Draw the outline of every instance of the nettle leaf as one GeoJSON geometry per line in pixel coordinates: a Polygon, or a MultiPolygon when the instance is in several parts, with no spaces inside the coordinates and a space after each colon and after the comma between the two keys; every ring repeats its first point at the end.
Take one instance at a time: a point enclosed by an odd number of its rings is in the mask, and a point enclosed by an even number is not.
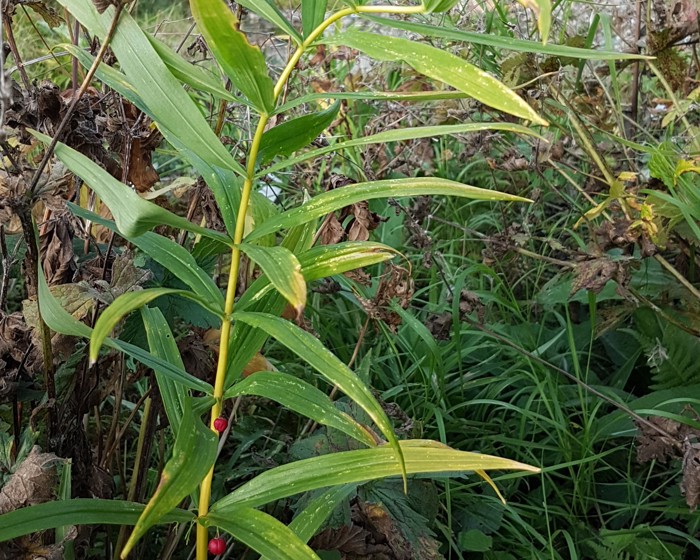
{"type": "Polygon", "coordinates": [[[447,179],[418,177],[359,183],[325,192],[313,198],[301,206],[287,211],[265,222],[246,237],[246,241],[250,241],[285,228],[307,223],[336,210],[358,202],[372,199],[394,197],[409,197],[425,195],[436,195],[457,196],[479,200],[525,202],[531,202],[529,199],[495,191],[462,184],[447,179]]]}
{"type": "Polygon", "coordinates": [[[122,558],[126,558],[136,544],[154,524],[159,523],[163,517],[167,515],[188,495],[194,491],[211,468],[215,461],[218,444],[218,436],[203,423],[200,418],[191,412],[191,400],[187,399],[182,422],[178,431],[171,458],[164,467],[158,487],[140,517],[122,552],[122,558]]]}
{"type": "Polygon", "coordinates": [[[270,399],[320,424],[336,429],[361,442],[368,446],[373,447],[376,443],[370,432],[348,414],[339,410],[327,395],[312,385],[287,374],[279,372],[256,372],[227,390],[223,399],[227,399],[243,395],[254,395],[270,399]]]}
{"type": "MultiPolygon", "coordinates": [[[[365,482],[382,478],[402,475],[395,448],[385,445],[368,449],[335,453],[294,462],[265,471],[214,504],[210,511],[223,516],[241,506],[256,507],[307,491],[344,484],[365,482]]],[[[435,441],[419,440],[406,440],[399,442],[405,461],[407,474],[445,473],[456,474],[481,470],[516,470],[537,473],[541,469],[508,459],[468,452],[455,450],[435,441]]]]}
{"type": "Polygon", "coordinates": [[[303,41],[302,37],[277,7],[272,0],[238,0],[238,4],[255,13],[272,23],[287,34],[297,45],[301,45],[303,41]]]}
{"type": "Polygon", "coordinates": [[[301,4],[302,20],[302,27],[303,35],[306,39],[324,20],[328,0],[302,0],[301,4]]]}
{"type": "Polygon", "coordinates": [[[262,164],[266,164],[277,156],[287,156],[310,143],[320,135],[334,120],[340,110],[340,103],[336,102],[330,107],[323,111],[302,116],[285,122],[265,132],[262,138],[259,151],[259,157],[262,164]]]}
{"type": "Polygon", "coordinates": [[[255,509],[244,507],[238,507],[235,511],[227,512],[228,515],[208,514],[199,520],[206,526],[215,526],[227,532],[261,555],[278,560],[320,560],[313,550],[306,545],[293,531],[270,515],[255,509]]]}
{"type": "Polygon", "coordinates": [[[269,281],[285,298],[295,310],[298,316],[300,316],[306,304],[307,293],[305,280],[301,272],[301,265],[292,252],[283,247],[263,247],[247,244],[241,244],[240,249],[257,264],[258,264],[269,281]]]}
{"type": "Polygon", "coordinates": [[[360,51],[377,60],[397,62],[405,62],[421,74],[449,85],[489,106],[515,116],[546,126],[548,122],[543,119],[520,97],[516,93],[489,74],[474,66],[457,56],[429,45],[405,39],[358,31],[350,29],[325,41],[329,44],[343,45],[360,51]]]}
{"type": "Polygon", "coordinates": [[[251,45],[244,34],[238,30],[238,21],[227,5],[223,0],[190,0],[192,14],[212,53],[232,82],[253,104],[261,113],[272,113],[275,104],[272,81],[267,71],[267,65],[261,49],[251,45]]]}

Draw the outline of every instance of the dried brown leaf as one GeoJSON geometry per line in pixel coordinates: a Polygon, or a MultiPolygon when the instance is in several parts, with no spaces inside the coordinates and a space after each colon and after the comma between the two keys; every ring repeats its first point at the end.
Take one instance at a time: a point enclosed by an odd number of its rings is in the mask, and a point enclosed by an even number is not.
{"type": "Polygon", "coordinates": [[[0,515],[27,506],[42,503],[52,499],[56,482],[56,473],[54,467],[60,459],[52,453],[41,453],[40,447],[34,446],[26,458],[16,469],[8,481],[0,491],[0,515]]]}

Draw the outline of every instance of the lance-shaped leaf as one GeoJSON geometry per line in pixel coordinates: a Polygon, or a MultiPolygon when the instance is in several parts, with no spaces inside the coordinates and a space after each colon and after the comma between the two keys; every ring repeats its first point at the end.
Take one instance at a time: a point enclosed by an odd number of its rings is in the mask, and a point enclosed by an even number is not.
{"type": "MultiPolygon", "coordinates": [[[[128,236],[137,236],[159,225],[168,225],[175,228],[183,229],[230,244],[229,238],[223,234],[199,226],[142,198],[127,186],[114,178],[98,165],[83,155],[62,143],[57,143],[54,153],[70,170],[81,178],[106,204],[114,216],[118,229],[128,236]]],[[[34,131],[30,131],[36,138],[47,144],[51,141],[50,137],[34,131]]]]}
{"type": "Polygon", "coordinates": [[[255,509],[245,507],[241,507],[226,513],[227,515],[208,514],[198,521],[206,526],[215,526],[225,531],[258,553],[276,560],[320,560],[318,556],[289,528],[271,516],[255,509]]]}
{"type": "Polygon", "coordinates": [[[367,386],[359,379],[355,373],[342,362],[317,339],[291,322],[269,314],[240,312],[233,315],[234,320],[243,322],[259,329],[271,336],[309,364],[331,383],[336,386],[366,412],[389,442],[394,450],[398,469],[402,472],[403,457],[388,417],[367,386]]]}
{"type": "MultiPolygon", "coordinates": [[[[178,368],[184,370],[184,365],[172,332],[160,309],[154,309],[147,307],[141,307],[141,315],[146,332],[150,352],[178,368]]],[[[174,382],[171,378],[156,370],[155,374],[158,388],[169,423],[174,433],[177,434],[184,415],[189,394],[187,390],[182,384],[174,382]]]]}
{"type": "Polygon", "coordinates": [[[89,355],[91,364],[95,363],[98,357],[100,349],[104,341],[109,335],[118,323],[129,313],[142,307],[151,301],[164,295],[171,294],[177,294],[185,296],[189,295],[195,296],[186,291],[169,288],[151,288],[143,290],[125,293],[116,298],[100,315],[95,325],[90,338],[90,350],[89,355]]]}
{"type": "MultiPolygon", "coordinates": [[[[24,535],[68,525],[134,525],[145,508],[143,504],[114,499],[110,500],[103,499],[79,498],[80,499],[63,500],[38,504],[15,510],[0,516],[0,542],[4,542],[24,535]]],[[[178,509],[171,511],[159,520],[160,523],[186,523],[194,520],[194,513],[178,509]]]]}
{"type": "MultiPolygon", "coordinates": [[[[177,243],[165,237],[152,232],[147,232],[138,236],[127,236],[122,234],[126,239],[168,270],[176,277],[191,288],[194,293],[198,295],[206,308],[218,315],[223,315],[224,301],[221,291],[210,277],[204,272],[190,252],[177,243]]],[[[115,223],[72,203],[68,202],[67,204],[70,211],[77,216],[103,226],[113,231],[119,232],[115,223]]]]}
{"type": "Polygon", "coordinates": [[[257,264],[258,264],[269,281],[283,296],[295,310],[299,317],[306,304],[306,284],[301,271],[301,265],[292,252],[283,247],[263,247],[250,244],[240,244],[241,250],[257,264]]]}
{"type": "Polygon", "coordinates": [[[548,125],[528,104],[513,91],[489,74],[474,66],[457,56],[429,45],[405,39],[352,30],[347,30],[326,41],[329,43],[347,46],[365,53],[373,58],[384,61],[404,62],[423,75],[447,84],[489,106],[515,116],[543,125],[548,125]]]}
{"type": "Polygon", "coordinates": [[[190,0],[192,14],[210,50],[232,82],[253,104],[261,113],[271,113],[274,109],[273,83],[267,72],[267,65],[260,48],[251,45],[244,34],[238,28],[238,21],[227,5],[223,0],[190,0]]]}
{"type": "Polygon", "coordinates": [[[456,196],[480,200],[526,202],[531,202],[529,199],[458,183],[447,179],[418,177],[414,178],[395,179],[354,184],[322,193],[301,206],[285,212],[265,222],[248,235],[246,242],[288,227],[299,225],[316,219],[336,210],[364,200],[393,197],[411,197],[425,195],[437,195],[456,196]]]}
{"type": "MultiPolygon", "coordinates": [[[[360,483],[401,474],[395,450],[389,445],[368,449],[335,453],[291,463],[265,471],[213,505],[211,511],[224,516],[230,508],[234,509],[242,505],[256,507],[306,491],[343,484],[360,483]]],[[[434,441],[418,440],[400,441],[408,474],[449,473],[454,474],[482,470],[520,470],[537,473],[540,469],[508,459],[455,450],[434,441]]]]}
{"type": "Polygon", "coordinates": [[[308,542],[317,532],[339,504],[350,496],[356,489],[356,485],[350,484],[328,489],[310,502],[304,508],[292,521],[289,526],[299,537],[303,542],[308,542]]]}
{"type": "Polygon", "coordinates": [[[302,0],[301,4],[302,24],[303,37],[308,37],[324,20],[328,0],[302,0]]]}
{"type": "Polygon", "coordinates": [[[312,385],[287,374],[279,372],[258,372],[237,383],[225,392],[224,398],[228,399],[241,395],[255,395],[270,399],[318,423],[338,430],[370,447],[375,446],[376,442],[368,430],[346,413],[337,409],[327,395],[312,385]]]}
{"type": "Polygon", "coordinates": [[[151,526],[157,523],[174,509],[180,501],[194,490],[209,471],[214,463],[216,456],[218,439],[215,433],[203,424],[200,418],[192,413],[188,399],[182,422],[176,438],[171,459],[165,465],[158,487],[140,517],[122,552],[122,558],[126,558],[135,545],[151,526]]]}
{"type": "Polygon", "coordinates": [[[287,156],[310,143],[333,122],[340,108],[340,104],[336,102],[326,110],[302,116],[285,122],[265,132],[260,143],[259,158],[263,165],[278,156],[287,156]]]}
{"type": "Polygon", "coordinates": [[[275,4],[273,0],[239,0],[237,3],[272,23],[287,34],[297,45],[301,45],[303,41],[302,37],[280,10],[275,4]]]}
{"type": "Polygon", "coordinates": [[[302,273],[307,282],[341,274],[345,272],[386,261],[401,253],[384,244],[373,242],[352,241],[332,245],[316,246],[298,256],[302,269],[302,273]]]}
{"type": "Polygon", "coordinates": [[[543,43],[546,43],[551,26],[551,13],[552,9],[551,0],[518,0],[519,3],[525,7],[531,9],[537,18],[537,23],[543,43]]]}
{"type": "Polygon", "coordinates": [[[458,0],[422,0],[422,4],[426,12],[429,13],[445,12],[449,10],[457,4],[458,0]]]}

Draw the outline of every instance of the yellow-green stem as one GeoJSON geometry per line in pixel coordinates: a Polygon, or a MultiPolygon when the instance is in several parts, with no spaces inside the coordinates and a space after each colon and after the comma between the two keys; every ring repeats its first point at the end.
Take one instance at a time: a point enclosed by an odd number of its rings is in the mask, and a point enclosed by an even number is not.
{"type": "MultiPolygon", "coordinates": [[[[231,261],[225,303],[224,316],[220,334],[219,351],[213,396],[215,400],[211,410],[210,427],[214,430],[213,423],[221,413],[228,361],[229,341],[231,330],[231,316],[233,312],[240,259],[240,244],[243,238],[245,226],[245,219],[249,203],[255,173],[256,161],[263,133],[270,115],[262,114],[258,123],[247,159],[246,174],[242,190],[233,240],[234,244],[231,253],[231,261]]],[[[274,99],[276,103],[290,76],[303,54],[320,35],[330,26],[344,17],[357,13],[383,13],[398,14],[421,13],[425,11],[422,6],[357,6],[339,11],[326,19],[299,45],[282,72],[274,88],[274,99]]],[[[214,470],[213,466],[201,483],[198,510],[199,517],[204,517],[209,510],[214,470]]],[[[208,552],[208,528],[198,522],[197,526],[196,555],[197,560],[206,560],[208,552]]]]}

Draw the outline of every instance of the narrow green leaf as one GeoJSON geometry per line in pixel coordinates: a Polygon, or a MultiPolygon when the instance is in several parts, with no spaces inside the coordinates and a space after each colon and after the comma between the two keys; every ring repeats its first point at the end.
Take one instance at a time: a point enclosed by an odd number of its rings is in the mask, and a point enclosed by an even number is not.
{"type": "Polygon", "coordinates": [[[324,20],[328,0],[302,0],[301,4],[302,24],[302,29],[304,38],[308,37],[324,20]]]}
{"type": "Polygon", "coordinates": [[[39,263],[38,280],[38,305],[40,314],[44,322],[52,331],[67,335],[85,338],[90,338],[93,330],[87,325],[77,319],[65,310],[51,292],[45,278],[41,265],[39,263]]]}
{"type": "Polygon", "coordinates": [[[94,326],[92,334],[90,338],[90,348],[89,355],[91,364],[95,363],[99,355],[99,351],[104,341],[120,321],[128,314],[142,307],[151,301],[166,294],[173,294],[188,295],[189,293],[183,290],[178,290],[170,288],[149,288],[138,291],[125,293],[116,298],[100,315],[94,326]]]}
{"type": "Polygon", "coordinates": [[[193,491],[212,467],[216,458],[218,439],[215,433],[203,424],[200,418],[194,415],[191,410],[191,402],[187,400],[182,422],[176,438],[171,459],[165,464],[158,487],[140,517],[122,552],[122,558],[126,558],[135,545],[145,534],[150,527],[160,522],[163,517],[171,512],[183,498],[193,491]]]}
{"type": "Polygon", "coordinates": [[[525,7],[532,10],[537,18],[537,24],[539,29],[543,44],[546,44],[549,34],[551,26],[551,11],[552,9],[551,0],[518,0],[519,3],[525,7]]]}
{"type": "Polygon", "coordinates": [[[359,423],[349,415],[337,409],[329,397],[324,393],[312,385],[287,374],[279,372],[258,372],[237,383],[225,392],[224,398],[228,399],[242,395],[255,395],[270,399],[320,424],[336,429],[361,442],[368,446],[372,447],[377,444],[371,434],[359,423]]]}
{"type": "Polygon", "coordinates": [[[241,244],[240,249],[257,264],[258,264],[269,281],[283,296],[296,311],[298,316],[302,313],[306,303],[306,284],[301,271],[301,265],[292,252],[283,247],[264,247],[248,244],[241,244]]]}
{"type": "MultiPolygon", "coordinates": [[[[175,242],[151,231],[138,236],[127,236],[122,234],[125,238],[168,270],[176,277],[191,288],[193,292],[199,296],[204,306],[215,314],[222,315],[224,308],[224,299],[221,291],[210,277],[198,266],[197,262],[190,252],[175,242]]],[[[119,232],[115,223],[68,201],[67,205],[70,211],[77,216],[103,226],[113,231],[119,232]]]]}
{"type": "Polygon", "coordinates": [[[191,12],[210,50],[232,82],[253,104],[262,113],[271,113],[274,109],[273,83],[267,72],[267,65],[261,49],[251,45],[244,34],[238,28],[238,22],[231,10],[223,0],[190,0],[191,12]]]}
{"type": "Polygon", "coordinates": [[[199,520],[207,526],[215,526],[225,531],[258,553],[279,560],[320,560],[313,550],[300,540],[295,533],[286,526],[268,514],[251,508],[241,507],[224,516],[211,513],[199,520]]]}
{"type": "MultiPolygon", "coordinates": [[[[171,330],[161,311],[157,308],[141,307],[141,314],[146,332],[149,348],[151,353],[180,369],[185,369],[179,350],[171,330]]],[[[155,374],[159,392],[161,396],[166,415],[174,434],[178,433],[186,407],[186,401],[190,395],[187,390],[182,384],[175,382],[169,377],[156,370],[155,374]]]]}
{"type": "Polygon", "coordinates": [[[265,164],[278,156],[287,156],[310,143],[320,135],[333,121],[337,115],[340,108],[340,103],[336,102],[326,110],[302,116],[285,122],[265,132],[261,141],[259,155],[261,163],[265,164]]]}
{"type": "Polygon", "coordinates": [[[291,322],[269,314],[240,312],[233,315],[234,320],[243,322],[262,330],[282,344],[314,368],[331,383],[336,386],[366,412],[389,442],[396,453],[397,464],[400,473],[403,461],[401,450],[388,417],[367,386],[342,362],[317,339],[291,322]]]}
{"type": "Polygon", "coordinates": [[[487,122],[485,123],[472,123],[453,125],[429,126],[390,130],[372,135],[336,143],[316,150],[311,150],[273,165],[258,172],[258,176],[274,173],[280,170],[331,152],[335,152],[352,147],[374,144],[381,144],[423,138],[439,137],[445,135],[461,134],[493,130],[525,134],[536,137],[546,142],[544,138],[531,129],[514,123],[499,123],[487,122]]]}
{"type": "Polygon", "coordinates": [[[531,202],[529,199],[471,186],[440,178],[427,178],[420,177],[359,183],[325,192],[315,197],[301,206],[287,211],[261,225],[247,236],[246,241],[250,241],[284,228],[302,224],[316,219],[336,210],[364,200],[393,197],[411,197],[425,195],[437,195],[456,196],[480,200],[523,202],[531,202]]]}
{"type": "Polygon", "coordinates": [[[340,503],[349,497],[356,489],[356,485],[352,484],[348,484],[331,488],[321,494],[310,502],[306,506],[292,521],[289,526],[302,541],[307,542],[314,536],[340,503]]]}
{"type": "MultiPolygon", "coordinates": [[[[174,137],[186,139],[190,149],[209,163],[245,176],[245,171],[217,138],[197,106],[163,62],[145,34],[127,11],[123,11],[116,31],[110,44],[128,81],[140,97],[159,126],[171,132],[174,137]]],[[[109,7],[101,16],[92,3],[81,0],[59,0],[86,28],[90,33],[104,40],[113,18],[115,8],[109,7]]]]}
{"type": "Polygon", "coordinates": [[[427,14],[428,13],[433,13],[444,12],[448,11],[455,6],[458,0],[422,0],[422,4],[427,14]]]}
{"type": "Polygon", "coordinates": [[[272,0],[239,0],[237,3],[257,14],[268,21],[272,23],[287,34],[297,45],[301,45],[303,41],[302,37],[277,7],[272,0]]]}
{"type": "Polygon", "coordinates": [[[518,39],[510,37],[484,33],[469,32],[456,29],[452,29],[442,26],[436,26],[375,16],[364,16],[379,24],[432,37],[440,37],[451,40],[460,41],[514,51],[546,54],[554,56],[593,60],[647,59],[652,58],[643,55],[581,48],[564,45],[554,45],[550,44],[544,45],[540,42],[518,39]]]}
{"type": "MultiPolygon", "coordinates": [[[[226,235],[199,226],[157,205],[142,198],[130,188],[114,178],[106,171],[87,157],[59,142],[56,146],[54,153],[70,170],[81,178],[89,187],[95,191],[108,207],[114,216],[118,229],[128,236],[137,236],[159,225],[168,225],[172,227],[188,230],[230,245],[230,240],[226,235]]],[[[49,137],[35,131],[29,131],[38,139],[47,144],[51,141],[49,137]]]]}
{"type": "Polygon", "coordinates": [[[327,40],[327,43],[347,46],[365,53],[373,58],[384,61],[404,62],[422,74],[451,86],[473,97],[484,104],[512,115],[546,126],[548,123],[543,119],[517,94],[488,73],[474,66],[457,56],[429,45],[405,39],[358,31],[350,29],[327,40]]]}
{"type": "MultiPolygon", "coordinates": [[[[326,487],[352,483],[360,483],[401,474],[395,450],[389,445],[368,449],[335,453],[291,463],[265,471],[213,505],[210,511],[223,516],[241,506],[256,507],[303,492],[326,487]]],[[[408,474],[445,473],[455,474],[480,470],[519,470],[537,473],[540,469],[508,459],[455,450],[436,442],[421,440],[400,441],[408,474]]]]}
{"type": "MultiPolygon", "coordinates": [[[[142,504],[119,500],[93,499],[71,499],[42,503],[19,509],[0,516],[0,543],[28,534],[51,529],[67,525],[134,525],[146,506],[142,504]]],[[[195,517],[193,513],[179,509],[171,511],[158,521],[162,523],[185,523],[194,521],[195,517]]]]}
{"type": "Polygon", "coordinates": [[[308,282],[340,274],[349,271],[386,261],[401,253],[382,243],[353,241],[340,243],[333,245],[322,245],[314,247],[299,256],[299,260],[305,280],[308,282]]]}

